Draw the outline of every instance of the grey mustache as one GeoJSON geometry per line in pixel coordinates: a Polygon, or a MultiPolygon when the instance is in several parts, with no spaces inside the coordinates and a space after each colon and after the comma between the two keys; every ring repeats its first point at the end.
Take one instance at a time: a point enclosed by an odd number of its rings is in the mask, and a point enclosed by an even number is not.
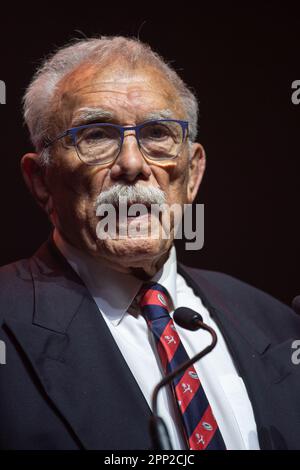
{"type": "Polygon", "coordinates": [[[118,183],[107,190],[103,191],[97,196],[96,201],[96,207],[102,204],[111,204],[115,206],[119,206],[119,198],[126,199],[128,204],[140,203],[149,205],[150,204],[164,204],[166,200],[166,196],[165,192],[158,188],[154,186],[134,185],[126,185],[118,183]]]}

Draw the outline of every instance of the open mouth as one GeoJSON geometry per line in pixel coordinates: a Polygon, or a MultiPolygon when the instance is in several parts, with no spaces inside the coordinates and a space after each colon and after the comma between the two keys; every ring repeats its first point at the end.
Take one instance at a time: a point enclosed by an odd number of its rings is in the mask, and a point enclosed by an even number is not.
{"type": "Polygon", "coordinates": [[[150,203],[130,202],[122,203],[111,205],[111,207],[104,211],[103,218],[99,222],[98,230],[101,236],[112,238],[150,238],[159,239],[165,231],[165,227],[163,223],[163,208],[164,210],[164,215],[168,216],[168,211],[157,203],[150,203]],[[113,213],[111,210],[113,208],[113,213]]]}
{"type": "Polygon", "coordinates": [[[151,203],[144,204],[138,203],[129,203],[126,208],[118,207],[116,208],[117,214],[117,228],[131,231],[127,233],[133,238],[146,237],[152,236],[152,234],[156,234],[160,225],[160,216],[156,217],[151,208],[151,203]],[[138,206],[133,207],[132,208],[133,204],[141,204],[141,211],[138,206]]]}
{"type": "Polygon", "coordinates": [[[148,218],[151,214],[151,204],[139,203],[133,202],[123,207],[117,206],[116,209],[117,216],[123,218],[130,220],[140,219],[144,218],[148,218]],[[131,210],[132,207],[137,204],[141,205],[142,207],[140,211],[138,207],[135,207],[131,210]]]}

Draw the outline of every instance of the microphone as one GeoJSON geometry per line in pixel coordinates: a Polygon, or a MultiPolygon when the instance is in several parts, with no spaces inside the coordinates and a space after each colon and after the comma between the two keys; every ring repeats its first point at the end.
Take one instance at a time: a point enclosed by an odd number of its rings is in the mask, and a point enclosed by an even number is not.
{"type": "Polygon", "coordinates": [[[299,295],[295,297],[292,302],[292,307],[295,312],[300,315],[300,295],[299,295]]]}
{"type": "Polygon", "coordinates": [[[164,377],[155,387],[152,396],[152,407],[153,413],[150,419],[150,433],[154,449],[161,450],[173,450],[167,427],[163,419],[158,414],[157,408],[158,394],[163,387],[171,383],[175,377],[207,354],[216,346],[217,340],[217,336],[214,330],[203,322],[203,319],[200,314],[189,308],[185,307],[181,307],[176,309],[173,315],[173,319],[180,327],[193,331],[195,331],[201,328],[209,332],[212,337],[212,341],[208,346],[177,368],[172,372],[164,377]]]}

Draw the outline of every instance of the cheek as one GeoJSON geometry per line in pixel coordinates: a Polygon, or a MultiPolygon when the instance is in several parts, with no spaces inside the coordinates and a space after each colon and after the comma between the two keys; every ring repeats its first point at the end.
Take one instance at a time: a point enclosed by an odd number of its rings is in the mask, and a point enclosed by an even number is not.
{"type": "Polygon", "coordinates": [[[165,168],[161,168],[157,167],[152,169],[153,174],[161,189],[166,193],[168,202],[170,203],[179,202],[177,203],[184,202],[186,198],[188,176],[188,172],[186,164],[181,164],[184,162],[180,162],[172,167],[165,168]]]}
{"type": "Polygon", "coordinates": [[[92,168],[87,176],[83,178],[81,183],[82,193],[78,197],[78,207],[80,211],[80,215],[82,219],[88,220],[90,226],[94,226],[99,218],[96,215],[96,209],[95,205],[98,195],[103,191],[109,170],[105,169],[92,168]]]}
{"type": "Polygon", "coordinates": [[[80,165],[76,167],[60,168],[53,179],[53,198],[59,213],[67,213],[77,219],[84,219],[93,217],[94,209],[94,204],[98,195],[101,191],[105,177],[106,171],[80,165]]]}

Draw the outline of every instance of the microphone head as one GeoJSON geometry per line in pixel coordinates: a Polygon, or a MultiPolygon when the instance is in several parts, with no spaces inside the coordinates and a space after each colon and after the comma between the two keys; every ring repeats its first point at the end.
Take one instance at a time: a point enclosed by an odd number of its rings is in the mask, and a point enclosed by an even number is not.
{"type": "Polygon", "coordinates": [[[201,326],[200,322],[203,322],[203,319],[201,315],[195,311],[189,308],[185,307],[178,307],[180,308],[176,309],[173,315],[173,318],[176,323],[183,328],[194,331],[199,329],[201,326]]]}
{"type": "Polygon", "coordinates": [[[299,295],[295,297],[292,302],[292,307],[295,312],[300,315],[300,295],[299,295]]]}

